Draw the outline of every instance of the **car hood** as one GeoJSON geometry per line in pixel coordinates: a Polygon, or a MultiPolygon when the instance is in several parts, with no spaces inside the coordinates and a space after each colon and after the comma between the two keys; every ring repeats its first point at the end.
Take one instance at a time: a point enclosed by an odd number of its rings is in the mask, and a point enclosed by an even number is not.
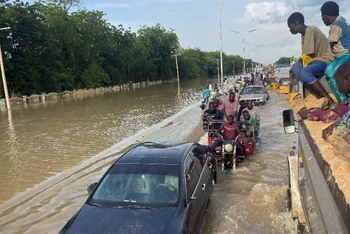
{"type": "Polygon", "coordinates": [[[264,94],[243,94],[241,97],[241,99],[256,99],[263,98],[264,96],[264,94]]]}
{"type": "Polygon", "coordinates": [[[151,210],[149,209],[114,208],[107,208],[97,207],[85,204],[80,211],[78,215],[73,218],[67,233],[135,233],[150,234],[160,233],[164,227],[172,218],[176,211],[176,207],[170,207],[151,210]]]}

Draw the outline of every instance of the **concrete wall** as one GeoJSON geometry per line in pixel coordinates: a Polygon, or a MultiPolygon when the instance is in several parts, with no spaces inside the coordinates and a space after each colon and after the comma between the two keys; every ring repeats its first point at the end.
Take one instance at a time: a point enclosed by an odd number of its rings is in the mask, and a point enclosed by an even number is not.
{"type": "MultiPolygon", "coordinates": [[[[153,81],[141,82],[130,84],[125,84],[118,86],[114,86],[104,87],[85,89],[81,89],[70,91],[65,91],[61,93],[57,93],[53,92],[46,94],[44,93],[39,95],[37,94],[33,94],[30,96],[14,97],[10,98],[10,103],[14,105],[23,104],[21,105],[32,104],[38,104],[48,102],[55,102],[63,100],[68,100],[83,99],[89,97],[93,97],[97,95],[103,95],[107,93],[113,93],[121,91],[127,91],[133,89],[143,88],[160,84],[164,83],[168,83],[178,81],[175,79],[167,81],[153,81]]],[[[5,99],[0,99],[0,110],[6,110],[6,103],[5,99]]]]}

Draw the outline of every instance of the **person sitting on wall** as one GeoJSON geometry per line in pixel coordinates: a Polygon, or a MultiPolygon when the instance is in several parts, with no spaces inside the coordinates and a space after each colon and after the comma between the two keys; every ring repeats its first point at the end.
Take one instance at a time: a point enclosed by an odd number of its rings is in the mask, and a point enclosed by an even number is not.
{"type": "MultiPolygon", "coordinates": [[[[322,131],[322,135],[323,139],[327,140],[329,136],[333,134],[333,129],[340,125],[345,126],[346,128],[350,129],[350,103],[347,106],[343,104],[340,104],[336,106],[333,109],[339,113],[340,118],[339,118],[332,124],[328,127],[326,128],[322,131]]],[[[339,91],[344,95],[348,97],[348,101],[350,98],[350,62],[345,62],[344,64],[337,69],[335,76],[336,81],[339,88],[339,91]]],[[[350,144],[350,130],[349,130],[348,133],[341,137],[349,144],[350,144]]]]}
{"type": "Polygon", "coordinates": [[[350,55],[349,51],[350,49],[350,26],[345,19],[339,13],[339,5],[332,1],[328,1],[322,5],[321,10],[322,20],[325,25],[330,27],[328,39],[330,45],[333,53],[335,57],[333,61],[327,65],[325,72],[327,76],[327,80],[331,87],[335,96],[339,102],[346,102],[347,97],[339,91],[335,78],[335,73],[338,68],[344,63],[350,60],[350,55]]]}
{"type": "Polygon", "coordinates": [[[304,59],[301,59],[292,66],[290,73],[290,78],[294,84],[298,78],[311,93],[315,94],[318,98],[325,97],[332,103],[332,100],[328,93],[316,77],[320,77],[324,75],[324,72],[328,63],[332,61],[334,57],[330,47],[326,36],[315,26],[306,26],[304,23],[304,17],[300,12],[295,12],[291,14],[287,21],[291,33],[295,35],[299,33],[302,35],[302,52],[304,59]],[[306,62],[308,57],[311,63],[306,62]]]}

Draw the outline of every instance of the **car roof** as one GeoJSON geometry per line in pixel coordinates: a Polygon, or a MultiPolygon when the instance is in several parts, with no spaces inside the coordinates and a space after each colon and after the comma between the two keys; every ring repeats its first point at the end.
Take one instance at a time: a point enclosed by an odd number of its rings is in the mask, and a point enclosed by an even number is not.
{"type": "Polygon", "coordinates": [[[265,86],[261,85],[249,85],[251,86],[246,86],[245,88],[258,87],[264,88],[263,87],[265,86]]]}
{"type": "Polygon", "coordinates": [[[138,145],[134,147],[123,155],[119,160],[117,160],[116,164],[121,163],[143,163],[148,164],[146,163],[159,164],[181,164],[185,157],[187,152],[195,143],[182,141],[156,141],[152,142],[145,142],[138,145]]]}

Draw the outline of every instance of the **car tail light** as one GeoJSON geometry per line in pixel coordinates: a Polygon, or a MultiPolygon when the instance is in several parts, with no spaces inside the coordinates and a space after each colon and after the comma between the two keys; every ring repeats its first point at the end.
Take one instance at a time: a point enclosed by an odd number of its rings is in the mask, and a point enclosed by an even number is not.
{"type": "Polygon", "coordinates": [[[295,156],[295,155],[294,151],[290,151],[290,156],[295,156]]]}

